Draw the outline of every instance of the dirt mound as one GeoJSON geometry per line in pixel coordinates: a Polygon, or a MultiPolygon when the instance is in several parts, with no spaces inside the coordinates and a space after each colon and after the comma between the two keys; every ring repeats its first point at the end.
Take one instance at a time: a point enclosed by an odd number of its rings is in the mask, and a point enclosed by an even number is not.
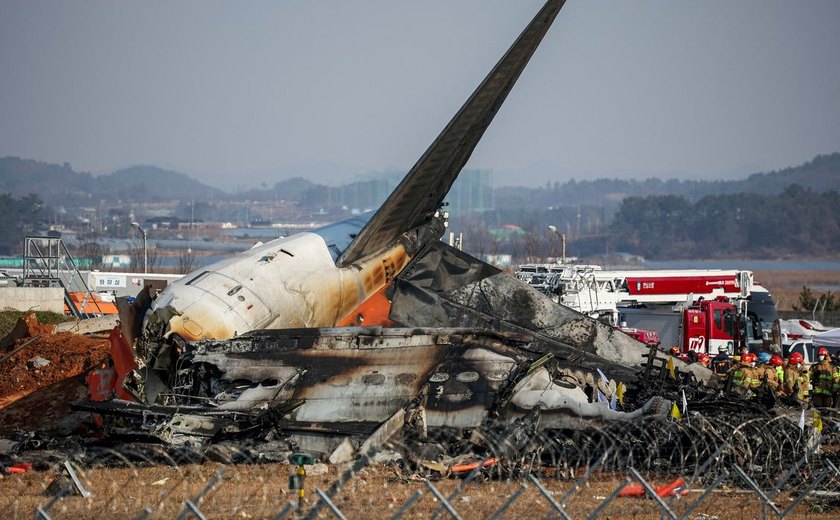
{"type": "Polygon", "coordinates": [[[54,334],[56,331],[56,324],[41,324],[35,314],[31,312],[23,315],[19,318],[10,332],[0,340],[0,350],[7,352],[11,351],[20,344],[20,340],[22,340],[44,334],[45,335],[54,334]]]}
{"type": "Polygon", "coordinates": [[[5,402],[0,399],[0,435],[9,435],[17,431],[32,431],[44,428],[54,428],[65,418],[71,414],[70,403],[75,400],[87,398],[88,392],[83,376],[75,376],[37,389],[18,399],[5,402]]]}
{"type": "MultiPolygon", "coordinates": [[[[102,361],[109,349],[108,339],[93,338],[69,333],[52,334],[50,328],[39,325],[33,316],[25,319],[26,336],[40,335],[40,338],[36,340],[0,363],[0,408],[12,401],[43,387],[84,373],[102,361]],[[45,365],[43,360],[50,362],[45,365]]],[[[20,337],[15,339],[12,345],[7,349],[10,352],[32,338],[20,337]]]]}

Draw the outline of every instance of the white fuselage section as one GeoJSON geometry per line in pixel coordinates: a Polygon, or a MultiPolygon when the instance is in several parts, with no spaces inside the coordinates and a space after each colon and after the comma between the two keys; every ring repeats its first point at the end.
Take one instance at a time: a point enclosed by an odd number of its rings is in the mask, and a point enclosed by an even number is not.
{"type": "Polygon", "coordinates": [[[403,246],[399,243],[345,268],[338,268],[323,237],[315,233],[302,233],[289,237],[277,239],[244,252],[234,257],[192,272],[165,288],[153,302],[146,319],[156,312],[161,320],[169,320],[166,335],[175,334],[189,341],[201,339],[226,339],[252,330],[269,328],[333,327],[368,298],[387,284],[405,266],[409,259],[403,246]]]}

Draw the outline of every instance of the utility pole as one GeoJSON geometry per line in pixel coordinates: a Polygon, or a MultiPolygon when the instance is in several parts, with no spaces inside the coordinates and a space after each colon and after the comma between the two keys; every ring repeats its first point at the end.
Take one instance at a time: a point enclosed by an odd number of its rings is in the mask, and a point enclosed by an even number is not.
{"type": "Polygon", "coordinates": [[[147,235],[145,231],[138,222],[131,222],[131,226],[137,228],[142,235],[143,243],[143,270],[144,274],[148,274],[147,255],[147,235]]]}

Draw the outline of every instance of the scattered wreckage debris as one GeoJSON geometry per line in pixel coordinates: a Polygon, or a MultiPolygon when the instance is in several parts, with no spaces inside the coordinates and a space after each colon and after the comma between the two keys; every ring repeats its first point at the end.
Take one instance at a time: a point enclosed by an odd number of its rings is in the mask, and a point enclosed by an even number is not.
{"type": "MultiPolygon", "coordinates": [[[[632,379],[617,411],[605,403],[590,402],[583,389],[589,380],[589,393],[615,390],[598,380],[581,376],[580,366],[570,366],[558,355],[530,349],[534,337],[493,333],[478,329],[336,329],[256,331],[232,340],[187,343],[177,361],[172,390],[156,394],[157,405],[123,400],[75,402],[74,407],[106,418],[105,438],[32,436],[18,438],[8,461],[46,451],[53,462],[69,453],[83,465],[124,465],[126,461],[237,462],[281,462],[300,450],[312,453],[322,460],[344,462],[372,451],[404,475],[453,475],[456,467],[495,460],[481,472],[507,478],[552,467],[558,476],[588,465],[609,451],[603,468],[633,467],[669,474],[689,474],[726,444],[720,459],[740,463],[757,480],[770,478],[814,448],[813,428],[799,429],[797,413],[782,414],[784,407],[769,408],[760,400],[745,400],[742,396],[697,383],[693,373],[674,368],[673,378],[665,359],[651,356],[632,379]],[[670,417],[671,402],[660,395],[676,396],[686,392],[688,409],[680,422],[670,417]],[[580,400],[564,400],[563,395],[583,393],[580,400]]],[[[838,445],[838,433],[827,428],[822,441],[838,445]]],[[[839,417],[825,415],[824,422],[834,425],[839,417]]]]}
{"type": "MultiPolygon", "coordinates": [[[[518,476],[548,466],[560,474],[587,465],[609,451],[604,467],[629,467],[660,471],[690,471],[727,444],[723,457],[738,457],[753,475],[763,475],[797,459],[814,444],[789,416],[768,414],[766,404],[731,397],[707,368],[671,360],[615,329],[562,306],[497,269],[438,241],[446,226],[440,204],[564,2],[549,0],[481,85],[377,212],[306,233],[277,240],[185,276],[153,298],[144,290],[130,308],[120,305],[121,326],[109,335],[112,365],[99,367],[89,378],[93,399],[73,406],[102,420],[105,436],[18,434],[10,441],[3,459],[15,463],[22,452],[38,466],[70,453],[83,465],[121,465],[136,461],[148,463],[282,461],[301,450],[342,461],[388,448],[407,472],[465,467],[502,476],[518,476]],[[668,415],[681,396],[686,403],[680,422],[668,415]]],[[[42,353],[51,370],[62,364],[42,353]]]]}
{"type": "MultiPolygon", "coordinates": [[[[298,235],[278,239],[192,273],[166,287],[153,300],[145,290],[129,308],[118,302],[123,334],[111,337],[113,365],[94,378],[93,398],[107,398],[112,380],[115,400],[77,404],[77,409],[119,417],[128,430],[172,445],[199,446],[240,439],[288,439],[289,447],[329,455],[349,437],[359,443],[402,409],[409,436],[421,441],[437,430],[479,429],[489,423],[507,422],[512,440],[527,444],[526,430],[586,429],[614,422],[631,422],[647,415],[666,416],[670,403],[656,395],[635,401],[636,373],[652,350],[621,332],[564,307],[494,267],[440,242],[448,218],[441,208],[448,191],[564,4],[563,0],[548,0],[480,85],[378,210],[298,235]]],[[[709,369],[677,363],[702,383],[712,380],[709,369]]]]}
{"type": "MultiPolygon", "coordinates": [[[[55,333],[55,325],[41,325],[33,312],[22,316],[5,342],[7,350],[0,365],[0,418],[2,418],[8,405],[38,389],[45,388],[69,378],[85,373],[102,362],[108,351],[108,341],[70,333],[55,333]]],[[[66,403],[70,400],[78,398],[73,391],[71,399],[55,396],[66,403]]],[[[8,421],[0,420],[0,424],[7,425],[8,421]]],[[[0,426],[0,431],[7,429],[0,426]]]]}

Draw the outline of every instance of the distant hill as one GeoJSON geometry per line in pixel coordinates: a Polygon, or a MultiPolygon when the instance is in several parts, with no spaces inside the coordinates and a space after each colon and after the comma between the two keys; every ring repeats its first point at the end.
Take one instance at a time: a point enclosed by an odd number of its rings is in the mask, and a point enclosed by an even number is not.
{"type": "Polygon", "coordinates": [[[192,178],[185,174],[148,165],[139,165],[115,171],[111,174],[102,176],[97,178],[98,188],[118,200],[135,201],[153,201],[194,199],[199,200],[210,200],[228,196],[224,191],[206,185],[192,178]]]}
{"type": "Polygon", "coordinates": [[[765,194],[779,194],[794,183],[818,193],[822,193],[833,190],[840,191],[840,152],[826,155],[818,155],[812,160],[801,165],[767,173],[757,173],[749,176],[746,180],[733,183],[742,186],[735,191],[765,194]]]}
{"type": "Polygon", "coordinates": [[[69,164],[59,165],[15,157],[2,157],[0,161],[0,193],[7,193],[17,197],[35,194],[42,200],[49,204],[62,205],[82,205],[90,201],[95,179],[90,173],[80,173],[73,171],[69,164]]]}
{"type": "MultiPolygon", "coordinates": [[[[19,198],[34,192],[49,206],[83,206],[103,199],[116,201],[137,202],[176,200],[222,201],[227,200],[286,200],[311,208],[338,202],[352,208],[368,208],[380,203],[391,189],[388,178],[349,183],[339,187],[331,187],[298,177],[288,179],[269,187],[232,194],[200,182],[185,174],[149,165],[137,165],[98,177],[85,172],[75,172],[68,163],[61,165],[14,157],[0,158],[0,191],[19,198]]],[[[745,179],[726,181],[719,180],[601,179],[555,183],[536,188],[522,187],[501,187],[493,189],[496,210],[529,210],[566,207],[594,206],[605,207],[607,219],[625,198],[670,195],[681,196],[693,203],[706,196],[746,193],[769,195],[780,194],[794,183],[817,193],[840,189],[840,151],[826,155],[820,155],[801,165],[770,172],[753,174],[745,179]]]]}
{"type": "Polygon", "coordinates": [[[652,178],[642,180],[602,179],[579,181],[572,180],[562,184],[556,183],[537,188],[515,187],[501,187],[493,190],[497,209],[508,209],[520,207],[547,207],[590,205],[617,207],[624,198],[632,196],[641,197],[664,195],[675,195],[684,197],[690,201],[696,201],[706,196],[736,193],[779,194],[793,184],[798,184],[817,193],[821,193],[833,190],[840,191],[840,151],[827,155],[820,155],[801,165],[765,173],[755,173],[744,179],[727,181],[719,180],[664,180],[652,178]]]}
{"type": "Polygon", "coordinates": [[[306,193],[319,185],[300,177],[296,177],[276,183],[272,188],[251,189],[247,191],[237,192],[232,198],[238,200],[265,201],[300,201],[306,193]]]}
{"type": "Polygon", "coordinates": [[[8,193],[16,197],[35,194],[49,206],[83,206],[102,199],[129,201],[151,201],[183,199],[198,199],[205,200],[228,196],[222,191],[205,185],[182,173],[166,170],[153,166],[135,166],[97,177],[85,172],[75,172],[69,164],[59,165],[15,157],[2,157],[0,161],[0,193],[8,193]]]}

